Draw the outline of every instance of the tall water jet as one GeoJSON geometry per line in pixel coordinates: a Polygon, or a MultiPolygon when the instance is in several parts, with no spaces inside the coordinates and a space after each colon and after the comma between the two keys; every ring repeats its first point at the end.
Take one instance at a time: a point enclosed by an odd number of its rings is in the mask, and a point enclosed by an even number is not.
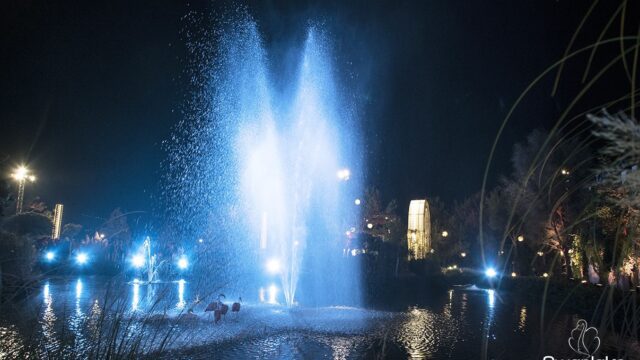
{"type": "MultiPolygon", "coordinates": [[[[344,166],[361,171],[358,153],[358,131],[353,109],[338,85],[328,38],[321,30],[311,27],[303,44],[290,43],[291,52],[298,53],[298,61],[281,74],[269,70],[269,60],[256,23],[245,14],[236,15],[219,30],[210,71],[205,73],[207,81],[201,90],[205,105],[190,123],[183,124],[187,131],[174,142],[170,160],[173,170],[170,186],[186,206],[176,209],[187,224],[207,224],[206,231],[220,241],[215,243],[217,251],[212,256],[224,262],[236,276],[233,280],[239,288],[264,286],[275,292],[274,278],[278,283],[284,298],[277,300],[292,306],[299,297],[306,303],[357,303],[359,299],[359,268],[356,259],[344,256],[345,230],[355,225],[356,211],[353,202],[361,190],[357,175],[345,183],[335,175],[344,166]],[[278,89],[273,83],[282,84],[278,89]]],[[[216,270],[216,276],[224,276],[224,271],[216,270]]]]}

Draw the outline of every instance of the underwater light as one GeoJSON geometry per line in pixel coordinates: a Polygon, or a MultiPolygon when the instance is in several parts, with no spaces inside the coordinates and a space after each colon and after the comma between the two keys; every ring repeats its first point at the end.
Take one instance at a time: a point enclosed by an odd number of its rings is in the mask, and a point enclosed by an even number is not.
{"type": "Polygon", "coordinates": [[[76,260],[77,264],[82,265],[86,264],[88,260],[88,255],[85,253],[81,252],[76,255],[76,260]]]}
{"type": "Polygon", "coordinates": [[[138,255],[133,256],[132,260],[131,260],[134,267],[136,268],[140,268],[144,266],[145,264],[145,259],[143,255],[138,254],[138,255]]]}
{"type": "Polygon", "coordinates": [[[47,261],[53,261],[55,258],[55,253],[52,251],[48,251],[47,253],[46,251],[45,257],[47,261]]]}
{"type": "Polygon", "coordinates": [[[485,270],[485,275],[490,278],[493,278],[497,276],[497,273],[495,269],[490,267],[485,270]]]}
{"type": "Polygon", "coordinates": [[[179,268],[184,270],[185,269],[188,267],[189,263],[186,257],[184,256],[182,256],[178,261],[177,265],[178,265],[179,268]]]}
{"type": "Polygon", "coordinates": [[[280,272],[281,266],[280,262],[279,260],[274,258],[267,261],[266,266],[267,271],[271,274],[276,274],[280,272]]]}

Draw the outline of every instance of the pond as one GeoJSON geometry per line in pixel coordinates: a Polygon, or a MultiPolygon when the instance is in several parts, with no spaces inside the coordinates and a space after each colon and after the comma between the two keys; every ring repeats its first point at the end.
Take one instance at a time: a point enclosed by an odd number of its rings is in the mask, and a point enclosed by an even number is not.
{"type": "MultiPolygon", "coordinates": [[[[41,283],[35,295],[19,303],[3,304],[0,316],[0,358],[20,358],[28,354],[46,357],[101,357],[110,351],[122,354],[153,351],[153,357],[203,359],[277,359],[300,358],[353,359],[379,357],[420,359],[541,358],[545,355],[560,357],[575,356],[567,342],[579,316],[565,312],[547,311],[542,327],[540,301],[515,300],[507,294],[473,287],[455,287],[447,291],[436,291],[418,304],[408,304],[400,309],[365,309],[341,306],[310,308],[299,306],[289,308],[275,304],[243,302],[238,313],[229,313],[216,325],[210,313],[204,313],[206,303],[217,297],[219,292],[199,293],[195,285],[185,281],[151,284],[115,282],[99,278],[83,277],[47,280],[41,283]]],[[[222,298],[229,305],[236,300],[229,294],[229,299],[222,298]]]]}

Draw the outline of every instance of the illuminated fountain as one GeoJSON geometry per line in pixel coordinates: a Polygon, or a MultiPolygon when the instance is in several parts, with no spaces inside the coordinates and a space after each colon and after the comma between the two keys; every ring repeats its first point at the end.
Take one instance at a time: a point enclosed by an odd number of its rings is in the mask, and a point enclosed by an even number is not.
{"type": "MultiPolygon", "coordinates": [[[[147,236],[144,240],[141,253],[135,254],[131,260],[134,267],[139,269],[143,269],[146,274],[147,279],[147,283],[158,282],[158,272],[160,268],[163,264],[164,260],[156,264],[156,255],[151,255],[151,239],[147,236]]],[[[137,280],[136,283],[140,283],[137,280]]]]}
{"type": "Polygon", "coordinates": [[[182,138],[178,135],[170,154],[169,189],[175,189],[169,205],[185,234],[197,239],[203,233],[202,224],[210,224],[207,236],[218,239],[210,256],[212,266],[201,273],[221,279],[226,275],[243,292],[249,285],[261,290],[261,298],[289,305],[297,303],[357,303],[359,298],[359,271],[356,259],[343,257],[345,229],[353,228],[357,209],[354,200],[361,195],[361,153],[355,113],[349,99],[339,86],[329,39],[321,29],[310,27],[303,43],[291,42],[289,52],[299,54],[281,71],[270,70],[269,61],[280,64],[284,59],[270,59],[255,22],[244,13],[225,23],[215,40],[215,55],[204,77],[207,84],[202,91],[203,105],[193,111],[198,113],[193,123],[181,124],[182,138]]]}

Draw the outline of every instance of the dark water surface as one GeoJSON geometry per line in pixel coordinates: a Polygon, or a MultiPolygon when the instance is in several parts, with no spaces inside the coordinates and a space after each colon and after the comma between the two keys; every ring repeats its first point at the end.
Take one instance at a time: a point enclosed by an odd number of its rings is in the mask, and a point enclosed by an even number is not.
{"type": "Polygon", "coordinates": [[[513,299],[508,295],[489,290],[457,288],[436,292],[418,304],[413,304],[398,310],[370,310],[346,307],[307,308],[300,306],[290,309],[276,305],[244,303],[239,314],[228,314],[217,326],[203,309],[209,297],[194,290],[195,285],[182,281],[159,284],[108,283],[99,278],[75,278],[45,281],[41,284],[35,296],[20,304],[3,304],[0,310],[0,359],[22,358],[26,353],[44,357],[88,357],[95,353],[96,342],[105,342],[116,322],[127,331],[121,331],[122,340],[140,338],[141,349],[155,349],[163,336],[157,336],[170,329],[175,336],[171,336],[160,357],[202,359],[273,359],[306,358],[335,359],[386,358],[473,359],[483,358],[532,359],[552,355],[557,358],[575,356],[566,343],[579,317],[573,314],[548,310],[542,328],[540,302],[513,299]],[[188,308],[193,308],[194,315],[184,316],[188,308]],[[196,298],[205,300],[194,306],[196,298]]]}

